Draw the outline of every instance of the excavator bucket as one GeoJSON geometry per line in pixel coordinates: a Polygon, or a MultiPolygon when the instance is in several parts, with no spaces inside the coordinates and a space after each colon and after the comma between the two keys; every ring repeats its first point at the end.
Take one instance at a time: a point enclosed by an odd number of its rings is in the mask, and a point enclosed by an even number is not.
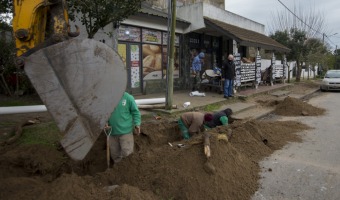
{"type": "Polygon", "coordinates": [[[120,100],[126,88],[127,80],[127,75],[125,66],[119,55],[112,49],[103,43],[88,39],[79,39],[75,38],[42,49],[33,53],[25,59],[25,71],[37,92],[56,122],[58,127],[63,135],[61,143],[68,155],[75,160],[82,160],[87,154],[97,139],[109,117],[120,100]]]}

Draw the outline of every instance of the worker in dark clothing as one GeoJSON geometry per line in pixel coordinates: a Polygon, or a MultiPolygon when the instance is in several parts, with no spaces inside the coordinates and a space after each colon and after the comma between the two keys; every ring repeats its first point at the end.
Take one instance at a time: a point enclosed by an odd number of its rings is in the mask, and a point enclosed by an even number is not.
{"type": "Polygon", "coordinates": [[[229,119],[232,114],[232,110],[229,108],[226,109],[213,114],[213,119],[206,124],[209,128],[213,128],[217,126],[228,125],[229,123],[229,119]]]}
{"type": "Polygon", "coordinates": [[[234,57],[230,54],[228,57],[228,58],[224,63],[222,69],[222,81],[224,81],[224,98],[234,97],[233,96],[233,91],[234,81],[236,76],[235,69],[234,57]]]}

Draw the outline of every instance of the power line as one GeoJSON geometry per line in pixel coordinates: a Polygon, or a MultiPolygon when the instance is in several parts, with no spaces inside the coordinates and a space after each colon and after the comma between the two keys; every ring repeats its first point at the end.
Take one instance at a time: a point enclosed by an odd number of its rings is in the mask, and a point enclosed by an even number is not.
{"type": "Polygon", "coordinates": [[[299,17],[292,11],[283,3],[279,0],[278,0],[280,4],[281,4],[292,14],[304,24],[314,31],[320,34],[324,34],[322,33],[317,30],[316,30],[304,21],[299,17]]]}
{"type": "Polygon", "coordinates": [[[326,36],[327,39],[334,45],[336,44],[332,41],[330,39],[325,33],[321,33],[320,31],[316,30],[304,21],[299,17],[292,11],[282,2],[279,0],[277,1],[281,4],[292,14],[299,20],[304,24],[309,27],[309,28],[317,33],[323,35],[321,36],[326,36]]]}

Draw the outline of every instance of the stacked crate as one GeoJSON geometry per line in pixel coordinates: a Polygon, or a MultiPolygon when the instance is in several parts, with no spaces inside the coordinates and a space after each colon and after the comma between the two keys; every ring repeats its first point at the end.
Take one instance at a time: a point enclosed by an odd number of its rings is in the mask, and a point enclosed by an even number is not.
{"type": "Polygon", "coordinates": [[[256,67],[255,63],[242,63],[241,66],[241,86],[244,85],[253,85],[256,79],[256,67]]]}

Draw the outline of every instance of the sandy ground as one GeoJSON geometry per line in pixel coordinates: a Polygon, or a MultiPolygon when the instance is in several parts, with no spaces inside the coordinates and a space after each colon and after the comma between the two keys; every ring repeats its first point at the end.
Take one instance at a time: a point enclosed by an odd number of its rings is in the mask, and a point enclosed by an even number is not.
{"type": "MultiPolygon", "coordinates": [[[[306,125],[293,121],[279,121],[251,120],[235,121],[227,127],[218,127],[209,131],[211,147],[211,156],[208,160],[204,153],[203,134],[199,134],[187,141],[183,141],[179,136],[179,130],[173,118],[157,120],[150,119],[143,122],[141,135],[135,137],[135,150],[133,154],[119,163],[107,169],[106,162],[106,136],[102,134],[86,158],[81,162],[74,162],[67,157],[62,148],[54,148],[44,145],[20,145],[16,143],[9,145],[3,144],[0,148],[0,199],[62,199],[66,200],[77,199],[87,200],[94,199],[192,199],[249,199],[257,191],[260,168],[258,164],[261,160],[281,148],[289,142],[301,142],[301,138],[296,133],[310,128],[306,125]],[[185,147],[177,147],[181,143],[185,147]]],[[[296,115],[296,113],[289,113],[288,110],[299,110],[298,115],[320,115],[324,112],[300,100],[290,97],[283,99],[272,99],[275,103],[270,103],[266,106],[276,106],[276,113],[282,115],[296,115]],[[285,109],[284,105],[288,103],[296,109],[285,109]],[[310,110],[320,111],[315,113],[310,110]]],[[[22,120],[28,116],[12,116],[7,118],[0,118],[13,124],[22,120]]],[[[39,116],[43,123],[49,120],[49,116],[45,114],[44,116],[39,116]]],[[[1,133],[9,132],[9,127],[1,127],[1,133]]],[[[36,118],[38,114],[32,114],[32,118],[36,118]]],[[[269,100],[265,96],[262,101],[269,100]]]]}

